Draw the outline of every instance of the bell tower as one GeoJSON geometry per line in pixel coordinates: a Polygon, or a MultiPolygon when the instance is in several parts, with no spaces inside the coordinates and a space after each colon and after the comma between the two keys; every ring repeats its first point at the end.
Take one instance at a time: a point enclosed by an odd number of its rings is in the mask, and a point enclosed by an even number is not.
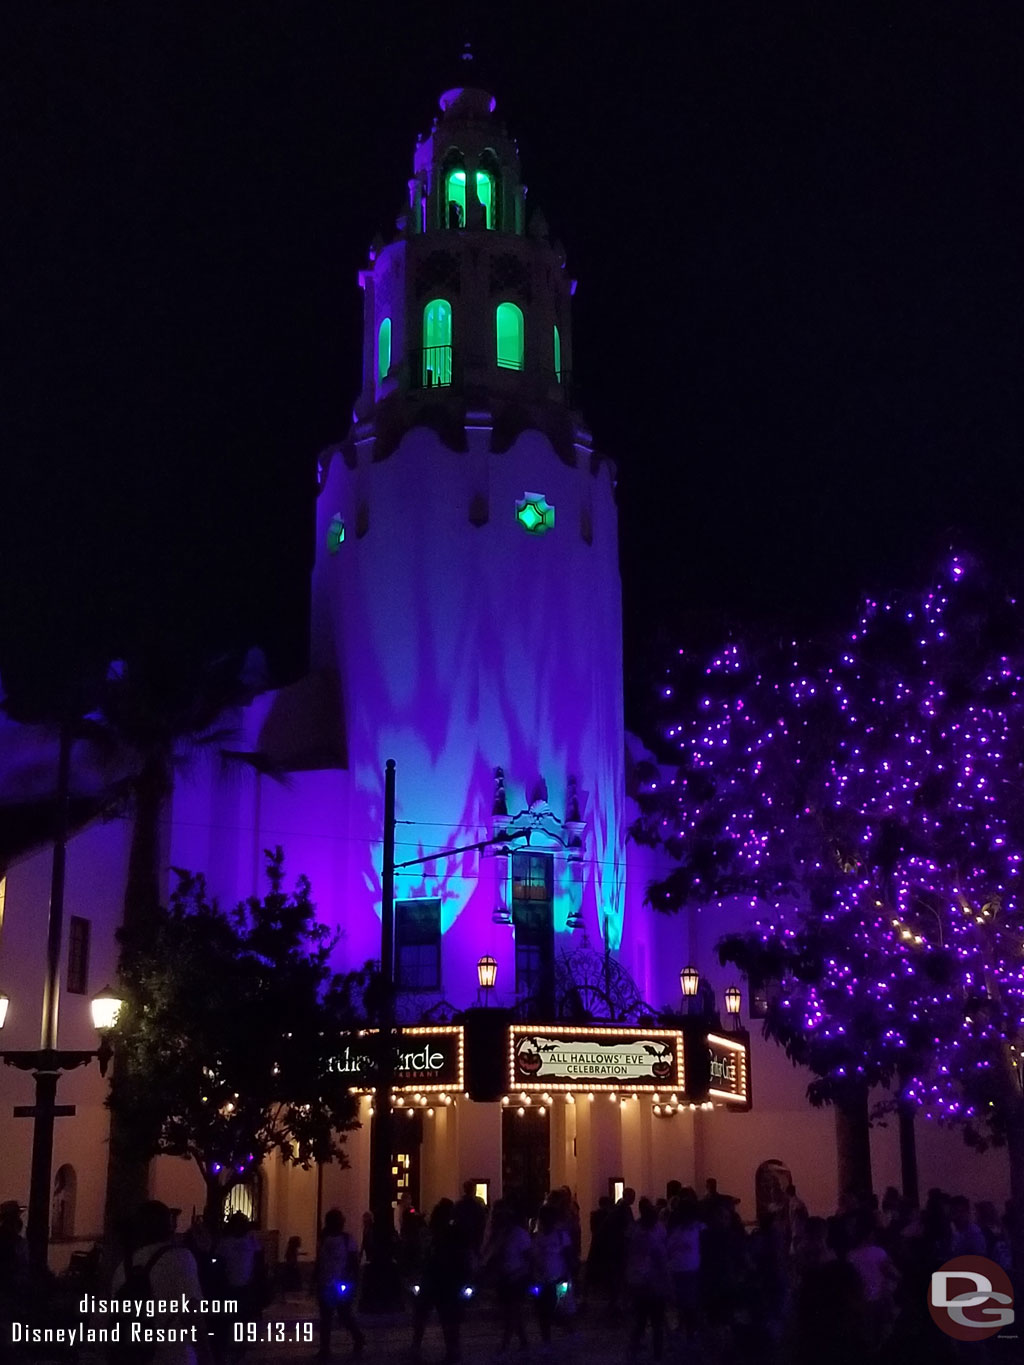
{"type": "MultiPolygon", "coordinates": [[[[378,904],[384,761],[397,759],[398,817],[416,822],[402,836],[407,856],[488,836],[500,827],[531,828],[530,849],[544,859],[554,938],[583,930],[593,945],[618,947],[622,918],[624,770],[621,610],[613,465],[597,453],[572,399],[570,303],[574,284],[538,210],[528,215],[518,153],[487,91],[468,84],[447,89],[430,132],[417,140],[405,201],[390,240],[376,239],[358,279],[364,293],[363,381],[347,439],[321,456],[312,640],[313,664],[338,680],[348,770],[344,902],[378,904]]],[[[476,957],[485,950],[507,959],[516,888],[512,859],[471,854],[406,875],[395,896],[440,900],[446,994],[458,999],[457,980],[474,978],[476,957]]],[[[499,996],[519,970],[499,965],[499,996]]]]}

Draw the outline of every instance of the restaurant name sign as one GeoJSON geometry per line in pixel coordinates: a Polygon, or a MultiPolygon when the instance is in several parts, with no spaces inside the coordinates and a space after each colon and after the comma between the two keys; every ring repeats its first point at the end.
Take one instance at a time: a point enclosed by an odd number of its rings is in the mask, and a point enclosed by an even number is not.
{"type": "Polygon", "coordinates": [[[596,1089],[679,1090],[684,1086],[682,1036],[674,1030],[555,1026],[547,1028],[513,1024],[509,1032],[509,1085],[511,1090],[592,1090],[596,1089]]]}
{"type": "Polygon", "coordinates": [[[706,1040],[710,1072],[708,1094],[713,1099],[737,1105],[747,1105],[749,1101],[749,1070],[747,1046],[742,1040],[709,1033],[706,1040]]]}
{"type": "MultiPolygon", "coordinates": [[[[394,1041],[394,1091],[462,1091],[464,1087],[464,1038],[462,1026],[419,1026],[401,1029],[394,1041]]],[[[351,1091],[369,1091],[374,1086],[374,1030],[345,1037],[338,1051],[328,1062],[327,1071],[340,1076],[351,1091]]]]}

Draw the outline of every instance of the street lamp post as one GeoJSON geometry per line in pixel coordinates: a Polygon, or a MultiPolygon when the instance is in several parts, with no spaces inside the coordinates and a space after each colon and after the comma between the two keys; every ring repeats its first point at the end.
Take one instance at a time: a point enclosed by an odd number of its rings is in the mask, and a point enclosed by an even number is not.
{"type": "Polygon", "coordinates": [[[489,996],[496,984],[497,968],[497,963],[493,956],[488,954],[481,957],[478,961],[477,966],[478,986],[483,995],[485,1005],[489,1003],[489,996]]]}
{"type": "Polygon", "coordinates": [[[724,997],[727,1012],[732,1019],[734,1027],[738,1027],[742,1000],[740,988],[735,984],[726,989],[724,997]]]}
{"type": "MultiPolygon", "coordinates": [[[[34,1073],[35,1104],[14,1106],[14,1116],[34,1119],[29,1196],[27,1234],[30,1267],[37,1281],[45,1278],[48,1266],[50,1195],[55,1118],[75,1115],[75,1106],[56,1104],[58,1080],[64,1072],[98,1060],[101,1077],[105,1076],[112,1053],[108,1035],[115,1023],[122,1001],[108,986],[91,1001],[92,1020],[101,1040],[98,1048],[93,1050],[69,1050],[48,1046],[30,1050],[2,1050],[0,1054],[4,1064],[34,1073]]],[[[6,1021],[8,998],[0,995],[0,1029],[6,1021]]]]}
{"type": "MultiPolygon", "coordinates": [[[[46,970],[43,989],[40,1047],[34,1050],[13,1050],[0,1053],[5,1064],[32,1072],[35,1080],[35,1104],[14,1107],[14,1116],[34,1119],[29,1196],[27,1234],[30,1268],[35,1278],[42,1280],[47,1272],[54,1119],[75,1114],[75,1106],[56,1104],[57,1084],[62,1073],[98,1059],[104,1075],[112,1052],[106,1034],[113,1023],[120,1003],[107,987],[93,1003],[93,1018],[101,1032],[101,1044],[97,1050],[61,1050],[57,1048],[60,968],[69,819],[72,728],[69,719],[61,724],[58,759],[57,803],[48,916],[46,970]]],[[[8,1003],[6,996],[0,1008],[0,1028],[5,1023],[8,1003]]]]}

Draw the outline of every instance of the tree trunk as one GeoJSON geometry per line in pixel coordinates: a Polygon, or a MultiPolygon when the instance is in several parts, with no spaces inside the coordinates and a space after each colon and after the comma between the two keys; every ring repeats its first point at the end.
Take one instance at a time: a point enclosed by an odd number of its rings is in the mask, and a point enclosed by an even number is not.
{"type": "Polygon", "coordinates": [[[865,1087],[852,1091],[835,1105],[838,1178],[840,1196],[852,1194],[862,1199],[872,1193],[870,1138],[870,1125],[868,1115],[868,1093],[865,1087]]]}
{"type": "MultiPolygon", "coordinates": [[[[143,934],[161,904],[161,834],[166,802],[171,789],[169,762],[163,753],[148,756],[135,783],[133,824],[124,899],[122,927],[129,938],[143,934]]],[[[139,1153],[136,1136],[118,1113],[111,1111],[104,1218],[104,1238],[108,1245],[119,1245],[125,1228],[139,1207],[149,1196],[149,1158],[139,1153]]],[[[126,1059],[114,1057],[114,1067],[126,1066],[126,1059]]]]}
{"type": "Polygon", "coordinates": [[[1006,1146],[1009,1165],[1010,1187],[1013,1215],[1009,1228],[1013,1269],[1011,1273],[1014,1285],[1015,1298],[1019,1304],[1024,1296],[1024,1095],[1008,1042],[1002,1048],[1000,1075],[1002,1086],[1002,1108],[1005,1115],[1006,1146]]]}
{"type": "Polygon", "coordinates": [[[224,1210],[227,1197],[230,1187],[221,1183],[216,1176],[204,1176],[206,1194],[203,1214],[205,1229],[214,1234],[218,1234],[224,1224],[224,1210]]]}
{"type": "Polygon", "coordinates": [[[913,1208],[918,1208],[920,1204],[919,1189],[919,1178],[916,1139],[916,1105],[901,1098],[897,1104],[899,1131],[902,1194],[905,1201],[913,1208]]]}

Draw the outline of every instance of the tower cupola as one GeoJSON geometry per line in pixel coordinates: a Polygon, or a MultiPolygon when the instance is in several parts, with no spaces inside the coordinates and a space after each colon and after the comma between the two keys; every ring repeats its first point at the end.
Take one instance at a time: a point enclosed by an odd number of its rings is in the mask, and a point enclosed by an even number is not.
{"type": "Polygon", "coordinates": [[[568,404],[571,357],[570,299],[575,284],[567,277],[564,252],[549,240],[543,215],[536,211],[528,220],[517,146],[497,116],[494,96],[468,82],[445,90],[430,131],[417,139],[407,198],[389,243],[378,238],[358,279],[365,293],[363,386],[355,411],[357,431],[374,427],[381,459],[413,424],[433,426],[450,445],[461,447],[467,414],[485,415],[510,436],[530,425],[545,431],[559,449],[567,452],[577,431],[568,404]]]}

